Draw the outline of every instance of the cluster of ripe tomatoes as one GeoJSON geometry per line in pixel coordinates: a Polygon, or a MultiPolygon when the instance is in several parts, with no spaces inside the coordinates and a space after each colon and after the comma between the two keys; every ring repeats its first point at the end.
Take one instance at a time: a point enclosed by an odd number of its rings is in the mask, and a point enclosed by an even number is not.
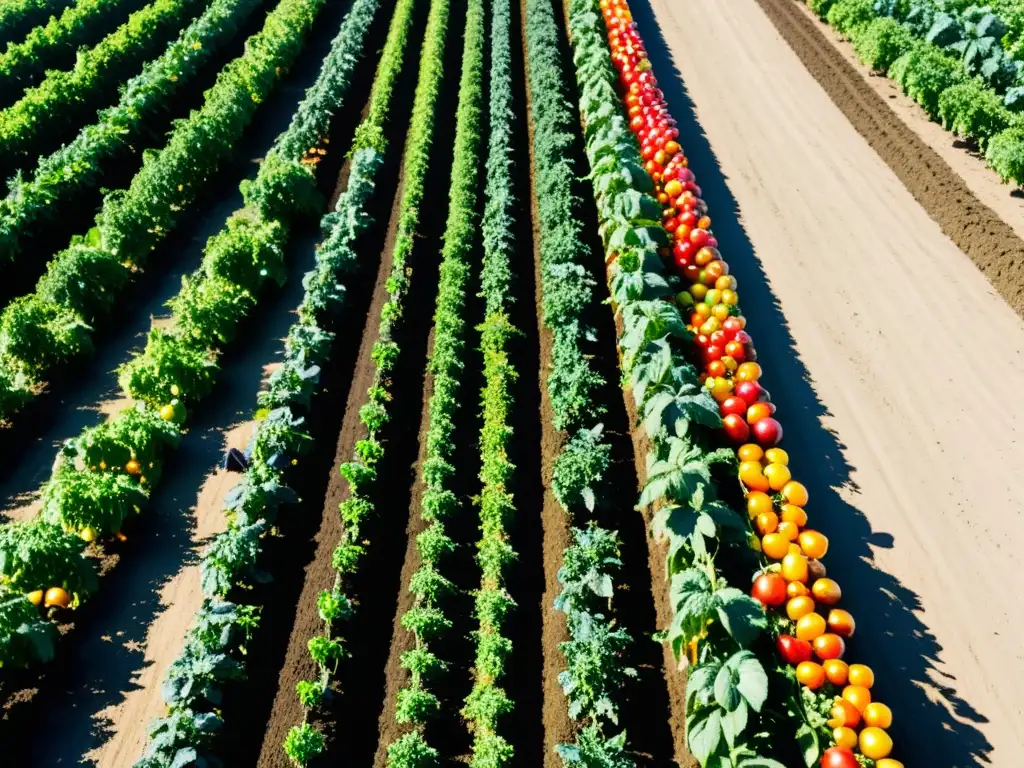
{"type": "Polygon", "coordinates": [[[838,583],[828,578],[821,560],[829,548],[826,536],[807,527],[808,490],[791,476],[788,454],[777,446],[784,434],[768,392],[760,385],[761,370],[745,318],[740,314],[736,280],[721,256],[701,190],[678,141],[679,133],[651,68],[651,64],[625,0],[600,0],[612,57],[623,90],[631,129],[639,140],[646,170],[654,182],[658,201],[663,206],[662,223],[673,239],[671,259],[688,287],[677,296],[677,303],[689,310],[689,324],[701,353],[703,382],[719,404],[726,434],[738,444],[739,477],[745,489],[748,512],[767,565],[753,584],[752,594],[768,608],[784,612],[793,625],[792,633],[777,637],[779,655],[795,667],[798,680],[813,691],[829,684],[842,693],[834,699],[830,723],[834,745],[822,756],[822,768],[858,768],[855,750],[875,761],[876,768],[902,768],[902,763],[888,757],[894,744],[886,731],[893,721],[890,708],[872,700],[873,673],[867,666],[843,662],[847,641],[856,631],[852,614],[835,606],[842,594],[838,583]]]}

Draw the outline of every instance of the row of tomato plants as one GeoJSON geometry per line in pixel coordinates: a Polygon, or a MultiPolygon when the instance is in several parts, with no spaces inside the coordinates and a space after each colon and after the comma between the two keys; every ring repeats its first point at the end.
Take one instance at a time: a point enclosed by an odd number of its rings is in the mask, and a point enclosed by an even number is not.
{"type": "MultiPolygon", "coordinates": [[[[42,491],[42,511],[37,519],[0,526],[0,567],[3,578],[3,600],[0,610],[0,666],[23,666],[53,657],[56,626],[42,619],[36,606],[74,608],[96,587],[94,564],[84,557],[87,542],[118,535],[125,520],[142,511],[160,474],[162,453],[177,443],[187,407],[209,394],[217,371],[216,352],[233,334],[239,320],[253,309],[259,289],[269,279],[283,279],[283,227],[246,211],[232,218],[226,229],[208,242],[201,268],[184,280],[180,294],[169,302],[173,323],[166,329],[150,331],[145,349],[134,354],[117,372],[120,385],[132,404],[106,423],[88,429],[64,446],[42,491]]],[[[267,86],[276,81],[277,72],[292,61],[322,7],[322,0],[282,0],[248,50],[252,61],[241,60],[254,74],[265,69],[267,86]]]]}
{"type": "Polygon", "coordinates": [[[51,16],[48,22],[31,30],[22,41],[9,43],[0,57],[0,80],[3,95],[15,93],[48,69],[62,69],[69,64],[78,48],[93,44],[121,24],[131,11],[135,10],[142,4],[142,0],[79,0],[66,8],[59,16],[51,16]]]}
{"type": "MultiPolygon", "coordinates": [[[[305,422],[318,386],[320,366],[328,359],[336,336],[332,329],[342,305],[342,294],[333,288],[354,265],[346,254],[320,247],[313,270],[304,277],[305,294],[286,340],[284,359],[258,397],[260,421],[245,453],[248,463],[240,481],[225,497],[226,530],[215,537],[200,559],[201,585],[204,599],[180,654],[168,669],[162,691],[168,712],[151,726],[147,748],[137,768],[155,768],[210,758],[222,715],[218,711],[224,685],[244,675],[245,646],[257,624],[260,607],[249,600],[229,602],[228,597],[247,595],[245,588],[267,578],[257,569],[264,538],[274,524],[279,505],[298,501],[286,483],[288,470],[311,445],[305,422]]],[[[309,187],[305,178],[316,167],[308,162],[309,150],[322,144],[332,116],[342,106],[365,46],[367,33],[380,5],[379,0],[355,0],[323,62],[319,76],[299,106],[288,129],[277,138],[270,154],[295,169],[291,179],[283,179],[272,206],[253,205],[249,213],[287,229],[291,218],[305,213],[309,187]]],[[[368,194],[366,180],[355,177],[336,205],[335,215],[344,215],[354,206],[353,222],[362,229],[368,223],[357,202],[368,194]]],[[[280,172],[265,161],[257,176],[256,187],[280,172]]]]}
{"type": "MultiPolygon", "coordinates": [[[[600,188],[601,152],[612,147],[616,157],[626,156],[647,177],[634,194],[650,188],[655,196],[643,198],[643,229],[656,233],[644,259],[626,259],[613,236],[605,241],[615,261],[613,289],[623,290],[625,270],[646,281],[644,261],[663,273],[662,256],[674,259],[675,273],[671,282],[659,277],[658,313],[672,315],[669,333],[687,341],[683,354],[700,367],[688,366],[687,387],[699,385],[714,398],[722,429],[718,434],[741,447],[726,449],[745,497],[748,540],[758,554],[751,593],[767,613],[752,613],[749,601],[732,592],[733,615],[716,617],[742,646],[737,627],[770,632],[784,666],[778,672],[790,685],[782,692],[805,763],[837,768],[865,763],[894,768],[901,764],[890,758],[892,713],[885,705],[871,700],[874,677],[869,668],[841,660],[856,626],[850,613],[835,607],[842,595],[838,584],[828,577],[821,561],[828,549],[827,537],[808,527],[806,487],[792,479],[787,453],[776,447],[783,437],[769,393],[758,383],[762,371],[738,303],[737,283],[718,251],[706,205],[677,140],[678,136],[625,0],[573,0],[570,16],[582,89],[581,110],[587,123],[599,207],[606,218],[616,205],[600,188]],[[621,115],[622,104],[600,116],[593,108],[619,98],[616,87],[623,89],[628,116],[621,115]],[[671,283],[684,286],[673,298],[671,283]]],[[[690,570],[672,577],[677,622],[668,635],[679,643],[698,641],[691,649],[697,665],[687,691],[689,745],[703,765],[726,748],[734,764],[749,758],[736,745],[736,733],[755,733],[736,726],[741,701],[756,711],[767,698],[768,687],[757,687],[759,702],[750,701],[742,687],[738,696],[723,697],[715,680],[714,705],[725,710],[716,724],[706,705],[708,675],[698,674],[709,657],[700,653],[701,637],[710,637],[708,604],[697,608],[690,593],[702,581],[717,582],[716,573],[690,570]]],[[[677,450],[670,448],[667,458],[649,461],[648,483],[640,503],[650,503],[662,497],[684,500],[696,511],[707,505],[713,482],[706,482],[697,495],[677,450]]],[[[694,543],[705,534],[698,518],[688,544],[694,562],[705,560],[694,543]]],[[[697,445],[686,450],[692,461],[705,462],[723,451],[705,452],[697,445]]],[[[628,294],[614,297],[629,317],[628,294]]],[[[732,526],[737,522],[727,507],[717,510],[732,526]]],[[[687,541],[678,541],[680,549],[669,557],[686,557],[687,541]]],[[[670,538],[676,547],[680,521],[677,516],[670,538]]],[[[737,565],[747,555],[736,546],[737,565]]],[[[744,664],[762,664],[752,654],[744,664]]],[[[713,642],[702,645],[714,655],[713,642]]]]}
{"type": "Polygon", "coordinates": [[[951,7],[944,12],[930,0],[876,4],[869,0],[809,0],[808,5],[851,41],[859,58],[873,70],[888,74],[908,96],[918,102],[930,117],[960,136],[976,140],[989,166],[1006,182],[1024,183],[1024,62],[1014,60],[998,44],[1006,25],[986,6],[961,14],[951,7]]]}
{"type": "Polygon", "coordinates": [[[155,0],[151,4],[131,14],[125,22],[93,47],[78,52],[74,65],[71,69],[49,71],[39,85],[26,90],[20,99],[0,113],[0,169],[5,175],[23,167],[39,154],[73,133],[98,110],[117,100],[119,88],[129,76],[135,74],[146,60],[159,54],[178,33],[207,4],[202,0],[155,0]]]}
{"type": "Polygon", "coordinates": [[[202,186],[231,154],[233,143],[239,139],[264,98],[269,94],[301,48],[302,37],[294,37],[279,24],[280,15],[270,15],[263,32],[249,39],[244,54],[226,65],[207,94],[203,106],[175,126],[164,148],[148,158],[127,188],[106,193],[97,221],[98,225],[54,256],[32,294],[13,300],[0,314],[0,356],[6,372],[0,379],[0,412],[6,417],[38,394],[37,383],[55,368],[92,349],[92,323],[107,315],[135,271],[146,264],[149,255],[176,225],[201,192],[202,186]]]}
{"type": "MultiPolygon", "coordinates": [[[[146,64],[138,75],[128,81],[118,103],[100,112],[97,121],[82,128],[72,141],[47,156],[41,157],[26,179],[19,175],[11,181],[9,194],[0,201],[0,265],[26,258],[24,250],[31,236],[58,220],[67,203],[99,185],[106,165],[124,149],[134,146],[145,134],[147,125],[165,108],[168,101],[194,80],[220,51],[236,37],[240,26],[264,0],[214,0],[206,11],[181,32],[164,53],[146,64]]],[[[11,415],[0,407],[0,419],[11,415]]]]}
{"type": "MultiPolygon", "coordinates": [[[[471,257],[474,253],[479,172],[480,125],[484,61],[484,22],[482,1],[472,0],[467,8],[449,200],[433,323],[433,343],[427,366],[432,377],[424,455],[419,474],[424,488],[417,512],[425,525],[416,542],[420,563],[407,585],[414,602],[401,618],[401,626],[413,636],[413,648],[401,657],[401,666],[409,672],[408,683],[396,693],[395,721],[412,728],[387,746],[389,768],[423,768],[437,764],[440,752],[428,742],[426,727],[441,711],[441,702],[429,687],[450,665],[439,652],[454,623],[446,613],[450,599],[458,590],[445,563],[457,545],[446,532],[446,523],[464,513],[463,505],[453,488],[457,469],[453,462],[457,437],[456,417],[460,407],[461,381],[465,372],[466,294],[472,271],[471,257]]],[[[490,688],[488,694],[468,700],[462,714],[471,719],[481,716],[495,718],[512,707],[500,689],[490,688]]],[[[497,738],[475,743],[474,764],[497,765],[509,757],[510,744],[497,738]]],[[[512,606],[501,592],[492,592],[479,607],[487,621],[494,623],[512,606]]],[[[496,558],[498,567],[510,554],[497,540],[490,540],[500,546],[480,553],[483,558],[496,558]]],[[[439,68],[436,90],[443,74],[439,68]]]]}
{"type": "MultiPolygon", "coordinates": [[[[517,373],[510,359],[510,343],[517,333],[508,313],[513,291],[511,263],[514,252],[514,216],[512,126],[514,103],[512,85],[511,0],[492,0],[489,9],[490,27],[488,93],[489,130],[485,168],[483,216],[480,223],[482,252],[480,294],[484,300],[484,322],[479,326],[481,359],[484,382],[481,393],[481,426],[478,444],[481,463],[478,518],[481,534],[477,546],[481,578],[475,598],[476,650],[472,671],[473,687],[466,699],[463,714],[473,738],[473,764],[479,768],[498,768],[514,759],[514,745],[503,735],[500,720],[515,706],[504,687],[512,643],[505,633],[516,605],[505,583],[508,570],[519,556],[512,545],[510,529],[516,515],[515,500],[510,488],[515,469],[508,455],[513,432],[511,417],[517,373]]],[[[475,163],[472,154],[466,162],[475,163]]]]}
{"type": "Polygon", "coordinates": [[[70,0],[0,0],[0,45],[11,43],[22,37],[33,28],[43,22],[49,16],[59,12],[69,4],[70,0]]]}
{"type": "MultiPolygon", "coordinates": [[[[295,690],[303,710],[303,723],[291,727],[283,742],[284,752],[293,763],[302,767],[325,749],[325,736],[308,721],[324,698],[343,654],[343,640],[339,625],[353,617],[357,601],[345,591],[366,554],[366,534],[361,528],[375,510],[368,487],[360,481],[370,476],[385,447],[376,437],[388,418],[386,407],[390,399],[386,374],[387,359],[375,353],[376,377],[368,392],[368,402],[359,409],[360,420],[368,431],[356,445],[357,462],[344,463],[338,470],[349,480],[349,497],[338,506],[343,531],[331,559],[336,572],[333,586],[319,594],[317,603],[323,631],[308,640],[307,648],[319,671],[318,679],[298,681],[295,690]]],[[[368,209],[373,196],[376,180],[388,148],[387,132],[394,91],[401,71],[408,62],[409,37],[414,21],[417,0],[397,1],[375,75],[366,116],[356,129],[347,190],[339,199],[337,209],[322,221],[324,238],[319,254],[327,259],[307,279],[307,285],[316,287],[303,304],[310,309],[342,300],[343,292],[328,264],[357,266],[359,258],[356,248],[359,236],[370,223],[368,209]]]]}
{"type": "MultiPolygon", "coordinates": [[[[552,491],[571,523],[578,523],[603,505],[605,490],[601,482],[610,464],[610,446],[602,435],[600,390],[609,386],[593,362],[594,331],[589,314],[597,304],[595,284],[586,265],[591,255],[583,235],[581,215],[583,204],[575,190],[576,176],[572,155],[578,119],[571,107],[560,52],[559,27],[552,4],[544,0],[528,0],[526,7],[526,39],[533,136],[535,192],[539,211],[542,319],[553,335],[552,370],[547,379],[553,427],[569,437],[553,465],[552,491]]],[[[588,528],[574,528],[557,577],[563,588],[553,607],[565,613],[570,639],[559,646],[568,667],[558,675],[570,717],[580,724],[574,743],[555,745],[561,759],[567,766],[598,766],[624,768],[635,764],[627,752],[625,732],[614,733],[625,683],[636,674],[625,662],[631,637],[616,625],[612,604],[618,561],[618,535],[591,524],[588,528]]]]}

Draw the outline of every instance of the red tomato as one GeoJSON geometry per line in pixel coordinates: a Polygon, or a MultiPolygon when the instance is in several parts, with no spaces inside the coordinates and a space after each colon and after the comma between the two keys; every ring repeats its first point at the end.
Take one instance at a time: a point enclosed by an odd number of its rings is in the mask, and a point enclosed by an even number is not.
{"type": "Polygon", "coordinates": [[[766,606],[780,606],[786,599],[786,581],[776,573],[766,573],[759,576],[754,582],[751,591],[751,596],[766,606]]]}
{"type": "Polygon", "coordinates": [[[723,428],[730,439],[740,443],[745,442],[749,439],[750,433],[750,427],[740,414],[730,413],[723,418],[723,428]]]}
{"type": "Polygon", "coordinates": [[[750,405],[760,401],[763,388],[755,381],[741,381],[736,386],[733,393],[744,400],[750,405]]]}
{"type": "Polygon", "coordinates": [[[698,229],[693,229],[689,234],[690,241],[698,248],[702,248],[708,244],[709,236],[706,230],[698,229]]]}
{"type": "Polygon", "coordinates": [[[726,399],[721,405],[721,412],[723,415],[734,414],[742,416],[747,411],[747,404],[740,398],[734,396],[726,399]]]}
{"type": "Polygon", "coordinates": [[[859,768],[859,764],[852,750],[844,748],[834,747],[825,751],[822,757],[820,764],[821,768],[859,768]]]}
{"type": "Polygon", "coordinates": [[[760,419],[753,427],[753,433],[756,441],[762,445],[768,445],[773,446],[778,444],[781,440],[783,436],[783,431],[781,425],[773,418],[769,417],[760,419]]]}
{"type": "Polygon", "coordinates": [[[780,654],[789,664],[794,665],[810,660],[812,656],[812,648],[809,642],[787,635],[780,635],[777,640],[776,645],[780,654]]]}

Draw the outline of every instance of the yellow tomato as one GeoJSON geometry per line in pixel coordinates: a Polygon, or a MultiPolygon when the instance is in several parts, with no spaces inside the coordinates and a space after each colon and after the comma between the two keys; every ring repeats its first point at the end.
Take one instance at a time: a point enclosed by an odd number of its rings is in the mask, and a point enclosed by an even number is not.
{"type": "Polygon", "coordinates": [[[886,729],[891,727],[893,721],[893,717],[891,709],[883,703],[877,702],[873,702],[866,707],[864,711],[864,721],[866,725],[886,729]]]}
{"type": "Polygon", "coordinates": [[[786,605],[787,616],[795,622],[804,616],[813,612],[815,605],[813,599],[807,596],[800,596],[789,599],[786,605]]]}
{"type": "Polygon", "coordinates": [[[727,306],[735,306],[738,302],[738,295],[734,290],[726,288],[722,293],[722,303],[727,306]]]}
{"type": "Polygon", "coordinates": [[[904,768],[904,764],[897,760],[889,758],[883,758],[875,761],[875,768],[904,768]]]}
{"type": "Polygon", "coordinates": [[[737,372],[737,378],[741,381],[755,381],[760,378],[762,372],[760,366],[754,362],[744,362],[739,368],[737,372]]]}
{"type": "MultiPolygon", "coordinates": [[[[794,523],[786,522],[782,522],[779,526],[779,532],[787,538],[790,542],[794,542],[797,540],[799,533],[799,529],[794,523]]],[[[800,552],[798,544],[796,549],[800,552]]]]}
{"type": "Polygon", "coordinates": [[[761,548],[763,553],[768,557],[774,560],[779,560],[783,558],[787,555],[789,545],[789,541],[784,537],[777,533],[772,533],[763,537],[761,541],[761,548]]]}
{"type": "Polygon", "coordinates": [[[792,480],[785,485],[781,491],[783,498],[789,503],[801,507],[805,507],[809,499],[809,495],[806,488],[800,483],[792,480]]]}
{"type": "Polygon", "coordinates": [[[711,307],[706,301],[706,296],[705,301],[701,301],[700,303],[696,304],[693,311],[703,320],[706,320],[711,317],[711,307]]]}
{"type": "Polygon", "coordinates": [[[860,664],[850,664],[849,674],[850,684],[856,686],[860,686],[866,689],[870,689],[873,685],[874,681],[874,676],[873,672],[868,666],[860,664]]]}
{"type": "Polygon", "coordinates": [[[728,290],[735,291],[737,284],[735,278],[730,275],[723,275],[717,279],[714,287],[720,290],[724,291],[728,290]]]}
{"type": "Polygon", "coordinates": [[[853,750],[858,745],[858,738],[857,734],[852,728],[841,726],[833,730],[833,740],[836,747],[853,750]]]}
{"type": "Polygon", "coordinates": [[[719,359],[725,367],[727,371],[731,372],[736,370],[738,366],[737,360],[730,356],[726,355],[719,359]]]}
{"type": "Polygon", "coordinates": [[[39,589],[40,590],[35,590],[26,594],[26,597],[31,604],[37,607],[42,604],[44,597],[43,590],[39,589]]]}
{"type": "Polygon", "coordinates": [[[871,698],[870,691],[864,687],[850,684],[846,686],[842,692],[842,698],[854,705],[862,713],[871,702],[871,698]]]}
{"type": "Polygon", "coordinates": [[[805,584],[798,582],[791,582],[787,584],[787,597],[792,598],[797,597],[810,596],[810,591],[805,584]]]}
{"type": "Polygon", "coordinates": [[[828,605],[832,605],[838,602],[841,597],[841,590],[837,582],[828,578],[821,578],[814,581],[812,585],[812,592],[816,600],[821,603],[828,605]]]}
{"type": "Polygon", "coordinates": [[[707,293],[704,299],[705,304],[712,308],[716,305],[720,303],[722,294],[722,292],[717,289],[711,288],[707,293]]]}
{"type": "Polygon", "coordinates": [[[782,514],[781,517],[782,521],[793,523],[799,527],[806,526],[808,518],[806,512],[800,507],[793,504],[784,504],[781,510],[782,514]]]}
{"type": "Polygon", "coordinates": [[[847,663],[839,659],[831,659],[824,662],[823,666],[826,672],[827,679],[833,684],[837,686],[846,686],[848,679],[848,667],[847,663]]]}
{"type": "Polygon", "coordinates": [[[892,750],[893,744],[891,737],[881,728],[873,727],[867,727],[861,731],[859,739],[860,750],[863,755],[871,759],[876,760],[887,757],[892,750]]]}
{"type": "Polygon", "coordinates": [[[788,465],[789,461],[788,453],[784,449],[776,448],[770,448],[765,453],[765,457],[768,462],[776,464],[788,465]]]}
{"type": "Polygon", "coordinates": [[[753,519],[764,513],[773,512],[773,507],[771,498],[765,493],[760,491],[751,491],[746,497],[748,515],[753,519]]]}
{"type": "Polygon", "coordinates": [[[768,511],[757,516],[756,521],[757,529],[762,535],[766,535],[775,532],[778,526],[778,516],[772,511],[768,511]]]}
{"type": "Polygon", "coordinates": [[[824,557],[828,549],[828,539],[818,531],[806,530],[799,534],[799,542],[802,550],[809,558],[818,559],[824,557]]]}
{"type": "Polygon", "coordinates": [[[816,613],[811,613],[802,617],[797,621],[796,628],[796,638],[810,642],[825,633],[826,627],[825,619],[816,613]]]}
{"type": "Polygon", "coordinates": [[[791,480],[791,474],[789,469],[785,464],[773,463],[769,463],[764,470],[764,474],[769,480],[771,490],[779,491],[791,480]]]}
{"type": "MultiPolygon", "coordinates": [[[[695,283],[689,288],[689,292],[697,302],[701,302],[705,297],[708,291],[708,287],[700,283],[695,283]]],[[[696,311],[696,306],[693,310],[696,311]]]]}
{"type": "Polygon", "coordinates": [[[763,475],[760,462],[752,461],[745,461],[740,463],[739,468],[739,478],[747,488],[751,490],[764,492],[770,489],[769,480],[763,475]]]}
{"type": "Polygon", "coordinates": [[[729,306],[723,303],[719,303],[712,308],[712,317],[717,320],[724,323],[724,322],[730,315],[730,311],[729,306]]]}
{"type": "Polygon", "coordinates": [[[760,461],[765,454],[762,448],[758,445],[749,443],[741,446],[738,450],[737,454],[741,462],[754,461],[760,461]]]}
{"type": "Polygon", "coordinates": [[[793,581],[806,582],[808,578],[808,566],[807,559],[801,555],[790,552],[784,556],[782,564],[782,576],[789,582],[793,581]]]}

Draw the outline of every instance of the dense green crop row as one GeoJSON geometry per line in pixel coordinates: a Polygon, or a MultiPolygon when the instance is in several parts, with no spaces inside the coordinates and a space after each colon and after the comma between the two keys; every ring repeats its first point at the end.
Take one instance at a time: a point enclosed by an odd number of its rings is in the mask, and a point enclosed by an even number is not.
{"type": "MultiPolygon", "coordinates": [[[[189,83],[239,31],[239,26],[263,0],[215,0],[208,9],[181,33],[160,57],[148,63],[139,74],[128,82],[118,104],[99,113],[99,121],[82,129],[73,141],[40,160],[29,178],[18,177],[11,182],[9,194],[0,201],[0,265],[23,257],[25,241],[43,227],[59,220],[66,202],[86,190],[95,188],[102,180],[105,164],[121,150],[137,141],[152,116],[164,108],[167,100],[189,83]]],[[[0,408],[0,415],[9,415],[0,408]]]]}
{"type": "Polygon", "coordinates": [[[741,590],[730,586],[719,568],[748,559],[745,518],[719,499],[718,486],[732,478],[712,476],[716,466],[736,467],[732,449],[715,449],[713,430],[721,425],[717,404],[700,384],[697,370],[684,356],[694,345],[665,276],[660,251],[670,242],[660,223],[660,206],[649,194],[653,187],[625,117],[605,36],[605,26],[595,0],[570,0],[569,21],[588,158],[602,236],[611,263],[609,284],[615,312],[622,318],[619,342],[623,372],[652,446],[646,460],[646,482],[638,505],[655,505],[654,534],[668,539],[667,575],[671,578],[670,598],[674,619],[664,635],[678,660],[686,650],[690,664],[686,701],[688,748],[702,765],[754,765],[781,768],[767,734],[783,732],[768,720],[769,670],[774,668],[774,648],[760,640],[768,625],[762,606],[741,590]]]}
{"type": "MultiPolygon", "coordinates": [[[[387,746],[389,768],[418,768],[435,763],[439,753],[426,742],[423,728],[440,711],[440,701],[430,689],[431,682],[448,666],[434,641],[441,641],[453,625],[444,610],[446,600],[457,588],[446,575],[445,558],[456,546],[445,530],[446,521],[460,514],[460,504],[451,486],[457,470],[452,460],[456,444],[456,417],[460,404],[460,384],[465,371],[466,294],[477,244],[480,127],[484,71],[484,22],[482,0],[469,0],[467,12],[448,211],[434,318],[433,346],[428,364],[434,386],[428,404],[428,424],[421,476],[424,487],[419,513],[427,528],[416,539],[421,561],[408,586],[414,597],[413,605],[401,618],[402,626],[414,636],[414,648],[402,656],[401,664],[410,674],[408,685],[397,693],[395,721],[415,728],[387,746]]],[[[469,700],[463,713],[473,723],[490,716],[489,724],[512,705],[499,689],[491,688],[487,694],[469,700]]],[[[474,762],[479,765],[498,765],[511,757],[511,746],[492,731],[484,734],[485,724],[474,747],[474,762]]],[[[502,593],[492,592],[482,607],[490,621],[498,620],[512,606],[502,593]]],[[[500,540],[480,555],[499,568],[510,554],[500,540]]]]}
{"type": "Polygon", "coordinates": [[[511,73],[511,13],[509,0],[492,0],[490,8],[489,140],[487,153],[481,277],[486,317],[479,328],[484,380],[479,448],[481,460],[479,510],[481,536],[477,544],[481,581],[475,599],[476,633],[476,655],[473,667],[473,687],[466,699],[463,713],[473,737],[473,765],[483,768],[498,768],[513,759],[513,746],[499,731],[499,719],[513,706],[503,687],[512,642],[503,634],[515,604],[505,585],[506,572],[518,557],[510,541],[509,527],[517,511],[509,487],[515,468],[507,456],[512,434],[513,387],[518,375],[509,359],[508,344],[517,333],[507,313],[512,297],[513,214],[512,149],[513,95],[511,73]]]}
{"type": "Polygon", "coordinates": [[[202,0],[156,0],[151,4],[132,14],[125,23],[93,47],[80,52],[72,70],[50,71],[38,86],[27,90],[20,100],[0,113],[0,170],[6,173],[17,168],[67,135],[98,109],[115,101],[120,85],[140,68],[144,61],[160,52],[176,34],[206,3],[202,0]]]}
{"type": "MultiPolygon", "coordinates": [[[[809,0],[809,7],[850,39],[859,58],[874,70],[887,73],[907,95],[919,103],[929,116],[960,136],[976,139],[989,164],[1005,181],[1024,182],[1024,64],[999,45],[1008,33],[1007,24],[987,7],[939,7],[931,0],[874,3],[870,0],[809,0]]],[[[1024,30],[1024,13],[1019,17],[1024,30]]]]}
{"type": "MultiPolygon", "coordinates": [[[[286,23],[306,25],[308,18],[292,19],[282,12],[270,15],[262,32],[247,41],[245,54],[226,65],[207,94],[203,107],[176,125],[165,148],[148,157],[128,188],[106,194],[96,228],[54,257],[34,293],[13,301],[0,315],[0,357],[8,374],[0,374],[0,413],[9,414],[33,396],[32,385],[55,366],[91,349],[91,323],[108,312],[136,266],[143,266],[150,252],[167,236],[226,157],[256,112],[300,50],[303,40],[286,23]]],[[[148,394],[168,372],[151,382],[144,377],[146,368],[160,368],[161,334],[157,334],[149,341],[155,353],[122,373],[133,393],[148,394]]],[[[193,393],[198,397],[208,384],[197,359],[193,393]]],[[[306,6],[284,6],[296,10],[306,6]]]]}
{"type": "MultiPolygon", "coordinates": [[[[278,222],[260,223],[255,216],[241,216],[208,242],[201,268],[183,283],[182,293],[171,302],[173,323],[166,329],[151,332],[146,348],[122,368],[120,379],[126,395],[136,401],[108,422],[88,429],[64,446],[43,489],[43,505],[40,517],[21,526],[60,526],[65,541],[115,535],[127,517],[140,514],[160,473],[162,452],[177,442],[180,424],[186,416],[184,402],[195,403],[208,393],[216,373],[216,350],[256,304],[258,290],[267,279],[279,279],[283,271],[283,228],[278,222]]],[[[0,613],[0,666],[45,661],[52,656],[57,629],[36,612],[29,622],[18,600],[30,606],[23,592],[69,582],[69,572],[78,573],[78,563],[56,557],[52,538],[34,537],[46,547],[44,552],[25,547],[0,551],[0,562],[20,558],[33,563],[49,562],[53,568],[39,569],[36,584],[21,583],[17,591],[5,586],[0,613]]],[[[283,0],[268,17],[262,31],[249,41],[245,55],[236,61],[233,72],[260,76],[268,93],[279,72],[293,60],[322,5],[323,0],[283,0]]],[[[79,298],[89,280],[68,280],[79,298]]],[[[80,246],[88,254],[104,253],[99,247],[80,246]]]]}
{"type": "Polygon", "coordinates": [[[586,353],[594,330],[587,325],[586,312],[595,303],[594,282],[585,266],[591,255],[582,235],[579,198],[574,189],[575,173],[570,153],[577,119],[570,108],[559,52],[559,33],[551,3],[546,0],[526,0],[526,39],[531,112],[534,129],[533,142],[537,206],[539,214],[542,308],[542,319],[553,335],[552,368],[546,381],[556,429],[570,434],[566,447],[556,461],[553,480],[554,492],[560,503],[568,508],[595,507],[594,487],[608,467],[610,448],[601,440],[601,424],[593,425],[601,411],[594,391],[605,383],[586,353]]]}
{"type": "MultiPolygon", "coordinates": [[[[239,584],[249,585],[263,578],[257,567],[264,534],[274,522],[279,505],[298,501],[284,481],[294,458],[309,449],[310,440],[302,414],[308,410],[319,379],[319,366],[327,361],[336,335],[329,329],[334,325],[341,302],[322,304],[309,300],[318,289],[316,281],[307,280],[305,297],[286,340],[285,359],[257,400],[263,414],[247,450],[248,465],[240,481],[225,499],[226,530],[215,537],[203,554],[200,566],[204,600],[182,652],[169,668],[163,690],[168,713],[152,726],[146,753],[137,768],[157,768],[171,764],[189,750],[205,755],[211,751],[214,729],[197,725],[220,725],[220,716],[216,712],[223,685],[244,674],[244,645],[255,626],[259,606],[227,602],[239,584]],[[207,630],[211,622],[219,629],[216,633],[207,630]]],[[[379,6],[379,0],[356,0],[323,63],[317,80],[300,105],[288,129],[277,138],[273,150],[280,157],[299,163],[307,151],[308,125],[319,125],[324,129],[311,139],[322,139],[331,115],[342,105],[366,42],[366,34],[379,6]]],[[[353,265],[333,258],[325,249],[318,249],[313,273],[328,269],[336,284],[353,265]]],[[[293,198],[291,206],[281,206],[279,222],[287,228],[288,219],[302,212],[305,201],[293,198]]],[[[273,169],[265,160],[256,182],[273,173],[273,169]]],[[[366,191],[349,186],[345,196],[366,195],[366,191]]]]}
{"type": "Polygon", "coordinates": [[[44,22],[48,16],[60,12],[69,4],[70,0],[0,0],[0,45],[10,44],[22,37],[35,26],[44,22]]]}
{"type": "MultiPolygon", "coordinates": [[[[322,312],[344,300],[343,287],[338,283],[337,274],[358,264],[359,258],[355,246],[360,235],[370,223],[368,207],[373,195],[376,178],[383,162],[382,150],[386,150],[385,130],[396,82],[405,62],[408,39],[416,4],[415,0],[398,0],[372,86],[370,111],[357,129],[346,192],[340,196],[335,210],[322,219],[324,239],[318,254],[317,267],[303,279],[306,290],[301,312],[311,314],[322,312]],[[359,143],[359,136],[368,133],[380,137],[375,147],[359,143]]],[[[320,671],[318,680],[298,682],[296,692],[305,712],[303,723],[291,728],[282,745],[292,763],[304,766],[324,749],[324,735],[308,722],[309,713],[316,708],[324,696],[341,655],[341,639],[337,634],[338,624],[351,616],[352,601],[344,592],[345,580],[358,569],[366,545],[359,527],[374,508],[371,499],[354,494],[339,507],[344,530],[333,556],[333,564],[337,571],[334,586],[319,595],[318,608],[323,624],[323,633],[310,639],[307,647],[320,671]]],[[[371,411],[384,414],[357,445],[357,455],[371,466],[383,454],[383,447],[374,436],[386,417],[384,406],[389,398],[383,386],[375,386],[369,395],[376,400],[361,411],[368,421],[371,411]]],[[[275,405],[278,401],[272,380],[266,404],[275,405]]],[[[285,378],[302,379],[293,375],[285,378]]]]}
{"type": "Polygon", "coordinates": [[[23,41],[10,44],[0,56],[0,94],[7,95],[22,89],[47,69],[62,69],[71,64],[76,50],[80,47],[93,44],[119,25],[127,16],[141,4],[142,0],[79,0],[57,17],[51,17],[47,24],[32,29],[23,41]]]}

